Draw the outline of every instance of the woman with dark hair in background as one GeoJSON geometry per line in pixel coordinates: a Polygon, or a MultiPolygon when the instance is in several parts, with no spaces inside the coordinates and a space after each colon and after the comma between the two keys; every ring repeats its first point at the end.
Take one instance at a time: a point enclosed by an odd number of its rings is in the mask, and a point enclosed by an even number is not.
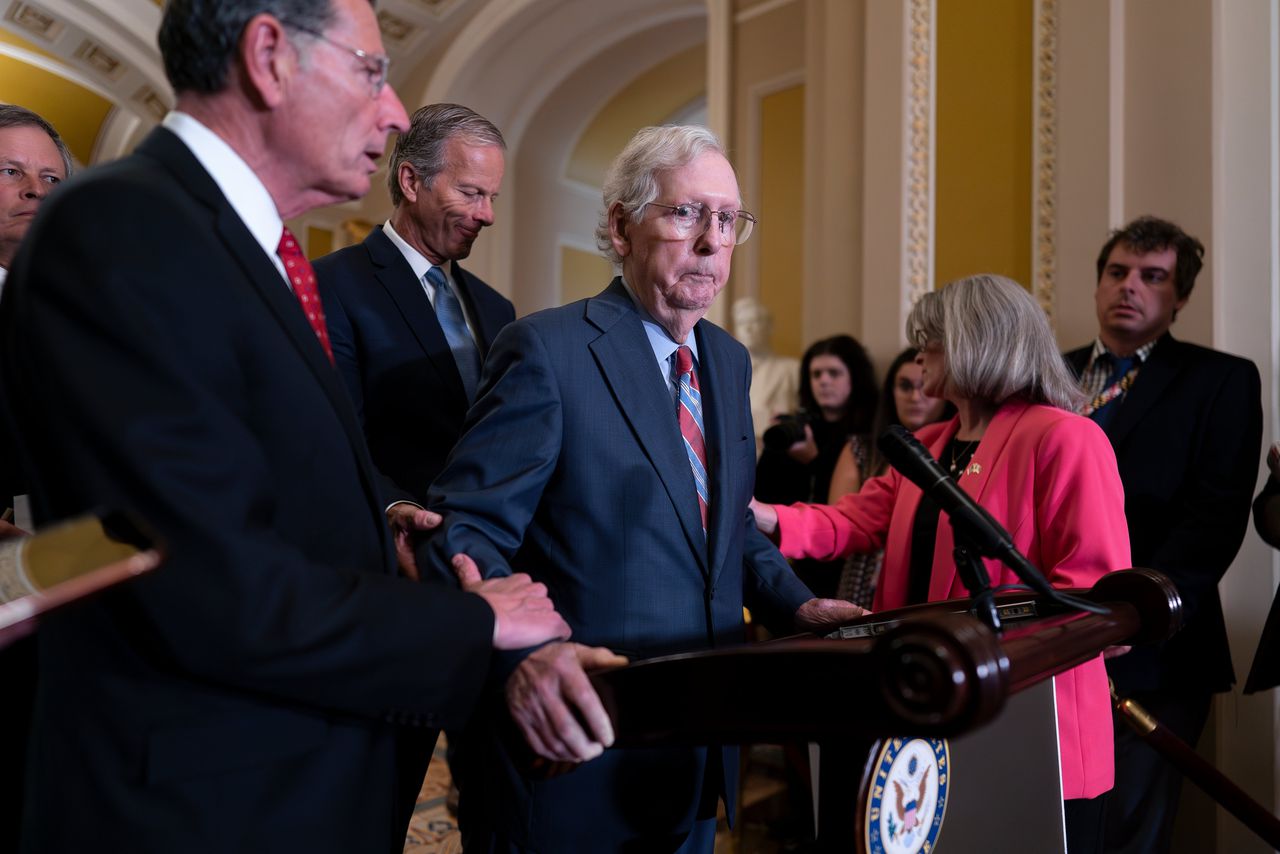
{"type": "MultiPolygon", "coordinates": [[[[875,441],[889,426],[899,424],[913,432],[930,423],[951,418],[955,413],[955,407],[942,397],[931,397],[925,393],[922,367],[916,363],[917,349],[910,347],[898,354],[886,373],[873,429],[869,435],[855,434],[843,448],[837,460],[830,484],[827,503],[834,504],[844,495],[858,491],[867,479],[885,473],[888,464],[875,441]]],[[[840,574],[835,596],[870,608],[883,557],[883,550],[849,555],[840,574]]]]}
{"type": "MultiPolygon", "coordinates": [[[[769,503],[826,502],[833,471],[840,453],[854,435],[866,435],[871,428],[876,408],[877,394],[872,365],[862,345],[846,334],[816,341],[806,350],[801,363],[799,394],[801,409],[794,415],[781,417],[764,433],[764,449],[757,468],[755,494],[757,500],[769,503]]],[[[835,594],[841,562],[833,564],[804,560],[793,562],[797,573],[817,596],[829,598],[835,594]]]]}

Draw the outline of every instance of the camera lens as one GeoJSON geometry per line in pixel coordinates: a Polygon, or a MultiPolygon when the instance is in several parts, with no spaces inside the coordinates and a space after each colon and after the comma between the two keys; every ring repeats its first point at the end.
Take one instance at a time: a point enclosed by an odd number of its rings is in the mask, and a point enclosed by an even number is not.
{"type": "Polygon", "coordinates": [[[762,438],[763,444],[766,449],[776,452],[780,451],[784,452],[797,442],[803,441],[805,437],[804,421],[795,415],[787,415],[765,431],[762,438]]]}

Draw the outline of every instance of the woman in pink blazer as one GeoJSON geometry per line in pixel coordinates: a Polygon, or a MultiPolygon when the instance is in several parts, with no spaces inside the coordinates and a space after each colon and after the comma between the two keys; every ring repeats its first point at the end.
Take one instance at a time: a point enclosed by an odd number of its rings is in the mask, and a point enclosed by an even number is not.
{"type": "MultiPolygon", "coordinates": [[[[964,278],[921,298],[907,321],[908,338],[919,348],[926,395],[945,397],[958,408],[955,419],[923,428],[916,435],[962,487],[1008,529],[1016,546],[1058,587],[1089,587],[1105,573],[1131,565],[1123,491],[1111,445],[1095,423],[1072,413],[1081,395],[1060,357],[1043,311],[1023,287],[997,275],[964,278]]],[[[954,568],[952,526],[918,487],[892,469],[833,505],[755,506],[759,528],[776,539],[786,557],[830,560],[853,553],[883,548],[886,555],[874,606],[879,611],[919,602],[968,596],[954,568]]],[[[1068,851],[1096,848],[1103,794],[1114,785],[1112,719],[1105,671],[1100,657],[1057,676],[1056,688],[1063,790],[1067,803],[1068,851]]],[[[1019,584],[1017,578],[998,561],[985,561],[994,585],[1019,584]]]]}

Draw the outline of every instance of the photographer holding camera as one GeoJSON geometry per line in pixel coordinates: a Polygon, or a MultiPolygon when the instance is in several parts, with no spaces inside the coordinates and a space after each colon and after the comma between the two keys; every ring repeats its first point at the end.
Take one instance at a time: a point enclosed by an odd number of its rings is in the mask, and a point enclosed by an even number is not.
{"type": "MultiPolygon", "coordinates": [[[[765,503],[826,503],[832,473],[841,451],[853,435],[867,434],[873,422],[878,397],[872,366],[864,348],[849,335],[840,335],[815,342],[802,356],[799,392],[801,409],[795,413],[779,416],[763,435],[764,449],[757,468],[755,498],[765,503]]],[[[798,575],[819,596],[834,596],[842,562],[830,564],[804,560],[793,564],[798,575]]]]}

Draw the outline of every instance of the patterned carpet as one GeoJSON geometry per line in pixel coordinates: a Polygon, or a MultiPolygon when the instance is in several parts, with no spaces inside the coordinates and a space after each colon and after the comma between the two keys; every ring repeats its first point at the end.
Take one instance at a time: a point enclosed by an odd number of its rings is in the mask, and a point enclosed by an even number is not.
{"type": "MultiPolygon", "coordinates": [[[[756,746],[750,749],[742,798],[741,821],[735,830],[729,830],[722,819],[715,846],[715,854],[780,854],[810,850],[805,844],[784,837],[783,827],[790,825],[783,819],[788,809],[781,747],[756,746]]],[[[445,805],[451,780],[444,755],[444,737],[441,736],[422,788],[406,839],[405,854],[457,854],[462,850],[456,822],[445,805]]]]}
{"type": "Polygon", "coordinates": [[[418,799],[406,838],[405,854],[456,854],[462,850],[456,822],[446,807],[446,799],[451,783],[445,756],[445,739],[442,734],[438,742],[418,799]]]}

